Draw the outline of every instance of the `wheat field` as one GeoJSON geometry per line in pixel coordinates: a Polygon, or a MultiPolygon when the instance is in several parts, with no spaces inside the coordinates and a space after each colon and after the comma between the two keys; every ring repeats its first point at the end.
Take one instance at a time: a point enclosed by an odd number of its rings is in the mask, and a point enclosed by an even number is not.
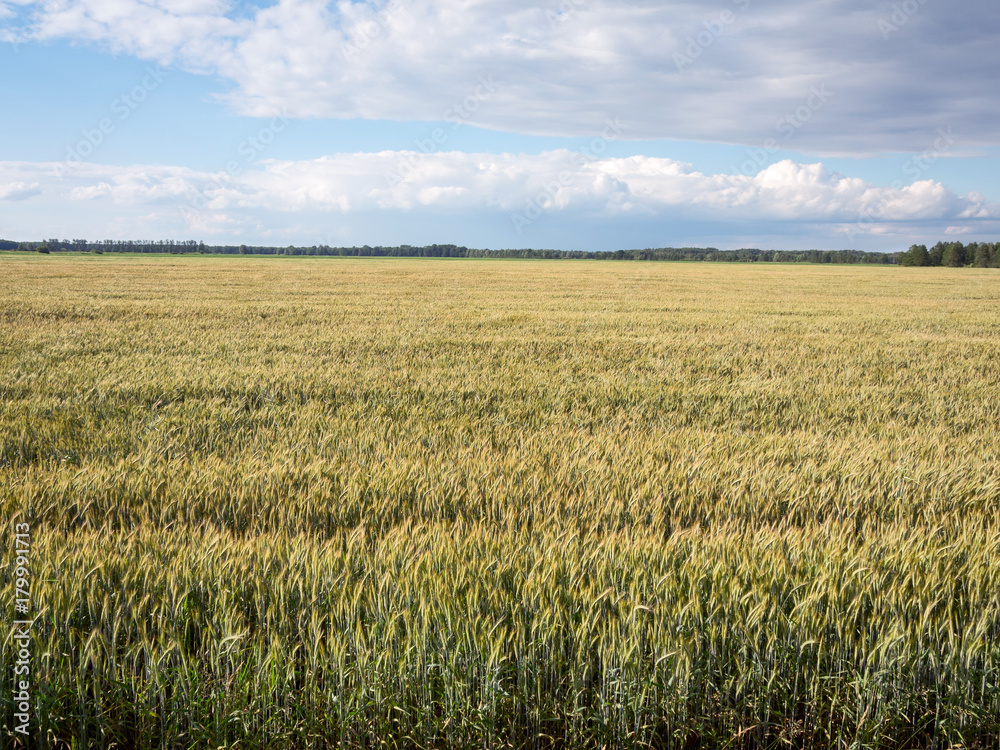
{"type": "MultiPolygon", "coordinates": [[[[0,498],[6,520],[32,527],[33,747],[114,748],[1000,748],[1000,274],[997,270],[615,262],[96,256],[0,254],[0,498]]],[[[11,639],[2,653],[4,733],[12,742],[11,639]]],[[[13,591],[11,568],[0,571],[5,591],[13,591]]]]}

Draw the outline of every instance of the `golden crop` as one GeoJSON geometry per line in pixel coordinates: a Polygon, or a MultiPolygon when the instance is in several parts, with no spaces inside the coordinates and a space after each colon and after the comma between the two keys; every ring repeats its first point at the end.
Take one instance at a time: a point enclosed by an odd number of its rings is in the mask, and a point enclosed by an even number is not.
{"type": "MultiPolygon", "coordinates": [[[[0,499],[6,519],[32,525],[35,687],[40,746],[110,747],[688,748],[1000,747],[1000,277],[995,270],[588,262],[25,256],[0,255],[0,499]]],[[[3,694],[3,723],[11,731],[11,704],[3,694]]],[[[0,670],[11,672],[9,638],[0,670]]]]}

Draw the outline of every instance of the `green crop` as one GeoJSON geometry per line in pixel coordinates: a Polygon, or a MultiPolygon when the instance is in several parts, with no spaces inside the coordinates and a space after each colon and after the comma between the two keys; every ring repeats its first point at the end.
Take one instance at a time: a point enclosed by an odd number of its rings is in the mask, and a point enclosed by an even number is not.
{"type": "MultiPolygon", "coordinates": [[[[495,261],[4,256],[0,258],[0,502],[7,520],[32,527],[34,747],[115,748],[826,748],[1000,747],[1000,281],[996,270],[859,267],[495,261]]],[[[0,711],[11,738],[13,702],[5,686],[0,711]]],[[[8,638],[0,664],[7,681],[14,653],[8,638]]],[[[13,592],[12,567],[3,567],[0,583],[13,592]]]]}

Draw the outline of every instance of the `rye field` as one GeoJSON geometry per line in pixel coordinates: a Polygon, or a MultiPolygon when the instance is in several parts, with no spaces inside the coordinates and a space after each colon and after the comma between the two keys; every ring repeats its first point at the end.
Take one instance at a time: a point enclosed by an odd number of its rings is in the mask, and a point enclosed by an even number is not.
{"type": "MultiPolygon", "coordinates": [[[[1000,271],[968,269],[655,263],[198,257],[30,256],[0,255],[0,503],[8,525],[0,581],[13,599],[14,524],[30,526],[32,748],[607,748],[812,748],[819,749],[1000,748],[1000,271]]],[[[15,651],[8,626],[1,662],[4,743],[17,744],[10,686],[15,651]]]]}

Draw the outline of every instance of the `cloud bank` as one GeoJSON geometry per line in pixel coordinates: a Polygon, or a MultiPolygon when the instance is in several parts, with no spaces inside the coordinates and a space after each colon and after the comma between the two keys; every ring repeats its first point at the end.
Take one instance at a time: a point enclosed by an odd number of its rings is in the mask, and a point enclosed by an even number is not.
{"type": "Polygon", "coordinates": [[[828,234],[843,233],[846,248],[851,234],[892,232],[894,226],[928,223],[950,228],[953,233],[1000,230],[1000,206],[976,194],[960,195],[929,179],[897,187],[878,186],[828,170],[823,164],[776,163],[754,175],[706,174],[675,160],[642,156],[600,159],[579,151],[557,150],[536,155],[398,152],[344,154],[302,161],[263,161],[235,174],[199,172],[185,167],[135,165],[126,167],[91,164],[0,162],[0,200],[22,200],[26,203],[85,206],[90,214],[112,216],[124,209],[141,209],[172,216],[192,234],[239,233],[240,227],[255,228],[262,213],[285,214],[286,218],[370,214],[480,217],[504,224],[510,237],[523,235],[527,242],[536,223],[556,218],[566,227],[582,221],[626,222],[699,221],[723,226],[764,221],[796,227],[826,225],[828,234]]]}
{"type": "Polygon", "coordinates": [[[966,146],[1000,144],[1000,98],[993,72],[1000,67],[1000,16],[978,0],[873,2],[865,0],[723,0],[717,3],[650,0],[382,0],[375,2],[284,0],[263,7],[234,5],[220,0],[24,0],[0,6],[7,37],[89,42],[141,58],[223,78],[232,86],[221,95],[240,114],[439,121],[467,101],[476,104],[467,121],[483,127],[530,134],[588,136],[600,131],[608,117],[621,119],[626,139],[693,139],[755,145],[782,132],[782,124],[796,118],[817,86],[830,92],[830,102],[810,116],[809,126],[790,130],[787,146],[815,154],[860,154],[923,150],[939,128],[953,126],[966,146]],[[487,101],[470,99],[483,75],[496,82],[497,90],[487,101]]]}

